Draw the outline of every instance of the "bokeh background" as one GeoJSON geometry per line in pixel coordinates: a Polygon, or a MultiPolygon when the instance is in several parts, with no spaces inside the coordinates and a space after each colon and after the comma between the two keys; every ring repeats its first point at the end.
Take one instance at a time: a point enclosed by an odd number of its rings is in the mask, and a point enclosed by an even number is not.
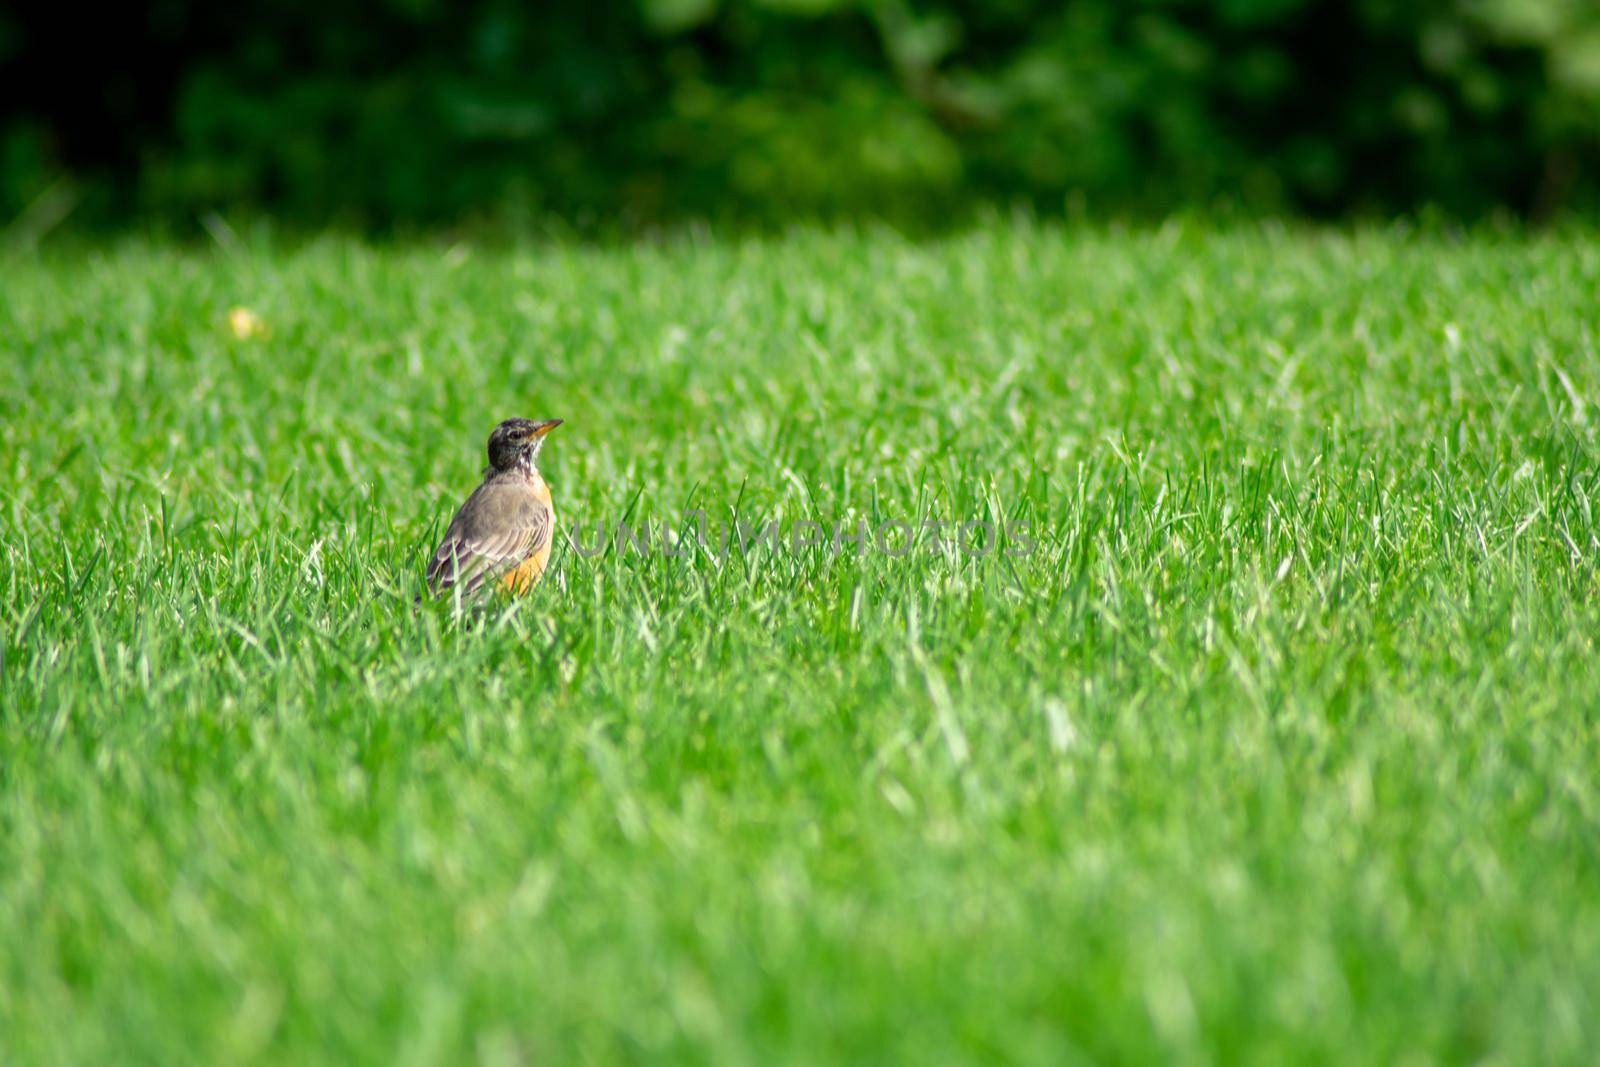
{"type": "Polygon", "coordinates": [[[379,230],[486,220],[498,224],[557,218],[578,227],[637,226],[704,218],[772,223],[798,217],[883,216],[906,222],[955,220],[978,204],[1025,204],[1044,212],[1165,213],[1191,206],[1336,218],[1434,210],[1464,220],[1500,213],[1537,220],[1596,209],[1600,193],[1600,5],[1590,0],[629,0],[517,4],[499,0],[245,0],[229,3],[158,0],[97,8],[37,3],[0,9],[0,212],[24,227],[162,220],[180,228],[211,212],[261,212],[295,223],[379,230]]]}

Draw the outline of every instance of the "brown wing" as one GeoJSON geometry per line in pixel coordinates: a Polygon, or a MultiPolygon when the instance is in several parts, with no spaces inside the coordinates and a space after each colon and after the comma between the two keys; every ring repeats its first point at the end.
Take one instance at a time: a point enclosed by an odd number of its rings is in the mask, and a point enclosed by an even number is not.
{"type": "Polygon", "coordinates": [[[548,503],[527,484],[488,482],[478,488],[460,508],[433,556],[427,571],[428,584],[436,596],[459,585],[463,596],[475,594],[489,583],[501,577],[549,545],[554,515],[548,503]]]}

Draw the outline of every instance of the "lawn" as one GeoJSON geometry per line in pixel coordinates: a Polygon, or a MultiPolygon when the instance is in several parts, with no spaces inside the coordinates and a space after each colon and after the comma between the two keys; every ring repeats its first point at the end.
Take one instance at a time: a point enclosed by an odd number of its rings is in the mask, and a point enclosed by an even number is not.
{"type": "Polygon", "coordinates": [[[1600,1044],[1600,242],[1586,229],[1536,235],[1173,225],[1132,231],[999,220],[937,240],[842,228],[745,239],[693,232],[641,245],[533,242],[504,248],[252,238],[192,249],[130,241],[4,259],[0,321],[0,1063],[186,1064],[1582,1063],[1600,1044]],[[480,473],[488,430],[508,415],[565,418],[541,457],[563,523],[549,576],[530,598],[464,613],[414,601],[432,545],[480,473]]]}

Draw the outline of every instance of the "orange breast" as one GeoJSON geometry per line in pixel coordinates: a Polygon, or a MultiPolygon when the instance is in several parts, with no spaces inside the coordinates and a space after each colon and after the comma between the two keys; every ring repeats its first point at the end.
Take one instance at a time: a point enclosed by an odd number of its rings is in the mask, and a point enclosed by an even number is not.
{"type": "Polygon", "coordinates": [[[542,576],[551,552],[551,545],[547,543],[502,577],[501,583],[504,588],[517,595],[525,594],[534,587],[542,576]]]}
{"type": "Polygon", "coordinates": [[[550,532],[543,545],[500,579],[501,587],[516,595],[526,594],[537,584],[545,570],[553,546],[556,529],[556,517],[548,486],[535,475],[534,490],[550,510],[550,532]]]}

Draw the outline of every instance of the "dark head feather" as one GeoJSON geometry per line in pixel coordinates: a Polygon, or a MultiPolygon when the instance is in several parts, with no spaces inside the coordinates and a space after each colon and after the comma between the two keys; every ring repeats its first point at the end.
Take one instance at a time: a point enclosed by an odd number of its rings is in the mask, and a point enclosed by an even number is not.
{"type": "Polygon", "coordinates": [[[500,423],[491,433],[488,440],[488,460],[493,471],[507,471],[520,467],[531,470],[535,458],[543,443],[544,436],[552,429],[561,424],[562,420],[532,420],[524,418],[511,418],[500,423]]]}

